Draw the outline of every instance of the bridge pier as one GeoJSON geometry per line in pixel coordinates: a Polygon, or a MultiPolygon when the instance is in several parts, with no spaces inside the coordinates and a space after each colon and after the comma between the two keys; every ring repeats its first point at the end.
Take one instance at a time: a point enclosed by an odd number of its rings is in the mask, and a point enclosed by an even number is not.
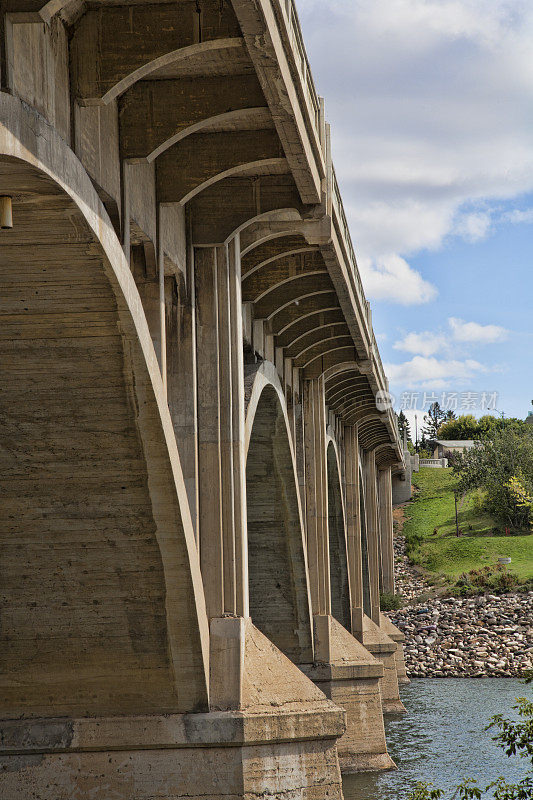
{"type": "Polygon", "coordinates": [[[5,0],[0,9],[0,175],[3,194],[12,199],[13,227],[0,233],[0,286],[2,301],[0,416],[4,422],[1,435],[0,576],[3,592],[0,637],[0,795],[11,800],[135,800],[188,798],[342,800],[341,771],[389,769],[381,708],[399,704],[395,662],[399,634],[379,613],[379,591],[392,577],[390,470],[405,470],[394,413],[377,407],[377,397],[388,389],[331,159],[323,103],[315,93],[293,2],[239,0],[190,2],[5,0]]]}
{"type": "Polygon", "coordinates": [[[384,674],[383,665],[332,616],[315,617],[315,627],[318,636],[328,637],[329,653],[327,663],[316,663],[310,667],[303,667],[304,671],[327,697],[346,711],[346,730],[337,743],[341,771],[348,773],[394,769],[395,765],[387,752],[383,722],[380,684],[384,674]]]}
{"type": "Polygon", "coordinates": [[[333,442],[326,439],[324,382],[320,379],[308,382],[304,396],[304,427],[308,434],[306,439],[307,495],[307,525],[315,637],[315,662],[313,666],[304,668],[307,675],[333,700],[344,708],[347,714],[347,729],[338,746],[341,769],[346,772],[390,769],[395,766],[387,752],[382,712],[382,694],[386,668],[351,632],[360,633],[359,626],[363,621],[363,571],[361,541],[359,454],[357,427],[344,426],[344,492],[341,483],[339,464],[333,442]]]}

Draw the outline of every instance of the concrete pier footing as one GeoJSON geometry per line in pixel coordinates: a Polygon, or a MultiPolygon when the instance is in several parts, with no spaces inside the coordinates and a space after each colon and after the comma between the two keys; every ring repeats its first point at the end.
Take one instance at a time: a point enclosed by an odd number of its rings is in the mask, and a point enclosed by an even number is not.
{"type": "Polygon", "coordinates": [[[383,664],[369,653],[338,621],[330,617],[330,641],[331,663],[314,665],[303,670],[327,697],[346,711],[346,731],[337,743],[341,771],[347,773],[393,769],[395,765],[387,752],[381,698],[380,683],[384,673],[383,664]]]}
{"type": "Polygon", "coordinates": [[[76,796],[101,800],[117,797],[133,800],[151,800],[155,797],[196,799],[208,797],[217,800],[230,797],[247,798],[265,793],[275,797],[293,796],[296,790],[301,798],[342,798],[335,738],[342,726],[338,711],[302,710],[298,712],[271,711],[263,714],[252,711],[142,717],[14,721],[2,724],[4,755],[0,756],[3,797],[18,800],[37,797],[41,800],[69,800],[76,796]]]}
{"type": "Polygon", "coordinates": [[[406,709],[400,699],[395,657],[397,645],[381,628],[365,615],[363,621],[363,646],[383,664],[384,672],[381,684],[381,688],[383,712],[388,714],[405,713],[406,709]]]}
{"type": "Polygon", "coordinates": [[[397,645],[395,656],[397,675],[399,685],[406,685],[411,682],[407,675],[403,647],[405,640],[405,636],[391,621],[387,615],[381,612],[380,615],[380,627],[397,645]]]}
{"type": "Polygon", "coordinates": [[[126,797],[130,800],[151,800],[155,797],[221,800],[228,797],[249,798],[265,795],[282,798],[297,796],[303,800],[342,800],[342,792],[336,741],[345,731],[345,714],[321,692],[246,619],[241,709],[206,713],[80,718],[6,720],[0,723],[0,768],[2,772],[2,796],[14,800],[26,800],[30,796],[45,800],[70,800],[75,796],[100,800],[126,797]]]}

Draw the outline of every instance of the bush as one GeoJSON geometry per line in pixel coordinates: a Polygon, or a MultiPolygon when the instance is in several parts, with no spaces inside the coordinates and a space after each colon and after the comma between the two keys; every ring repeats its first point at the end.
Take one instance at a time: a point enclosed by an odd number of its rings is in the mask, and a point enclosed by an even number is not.
{"type": "Polygon", "coordinates": [[[397,610],[403,607],[405,602],[403,596],[400,594],[385,593],[380,595],[380,607],[382,611],[392,611],[397,610]]]}
{"type": "Polygon", "coordinates": [[[492,566],[487,566],[461,574],[449,593],[453,595],[461,597],[480,594],[487,592],[504,593],[515,589],[519,586],[520,582],[516,575],[507,571],[504,565],[499,564],[492,566]]]}
{"type": "Polygon", "coordinates": [[[505,428],[495,430],[480,443],[465,453],[459,465],[455,470],[460,475],[459,491],[464,492],[482,489],[485,496],[484,507],[501,527],[515,529],[520,531],[529,530],[533,520],[533,428],[529,425],[519,432],[513,428],[505,428]]]}

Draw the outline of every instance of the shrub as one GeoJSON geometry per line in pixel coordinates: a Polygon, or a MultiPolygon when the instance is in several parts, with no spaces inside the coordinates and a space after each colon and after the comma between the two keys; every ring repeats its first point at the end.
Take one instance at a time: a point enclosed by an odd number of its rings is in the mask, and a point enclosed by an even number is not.
{"type": "Polygon", "coordinates": [[[385,593],[380,595],[380,607],[382,611],[391,611],[401,609],[404,605],[404,597],[400,594],[385,593]]]}
{"type": "Polygon", "coordinates": [[[480,594],[484,592],[494,592],[498,593],[507,592],[517,587],[521,583],[515,574],[507,571],[504,565],[497,564],[493,566],[486,566],[482,568],[469,571],[460,575],[451,591],[454,596],[464,596],[480,594]]]}

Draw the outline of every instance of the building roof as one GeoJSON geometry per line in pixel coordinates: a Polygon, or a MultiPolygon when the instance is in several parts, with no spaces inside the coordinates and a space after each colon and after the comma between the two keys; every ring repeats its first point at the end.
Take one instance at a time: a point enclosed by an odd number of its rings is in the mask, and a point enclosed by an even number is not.
{"type": "Polygon", "coordinates": [[[445,447],[457,447],[472,448],[475,444],[475,440],[438,440],[437,438],[436,443],[445,447]]]}

